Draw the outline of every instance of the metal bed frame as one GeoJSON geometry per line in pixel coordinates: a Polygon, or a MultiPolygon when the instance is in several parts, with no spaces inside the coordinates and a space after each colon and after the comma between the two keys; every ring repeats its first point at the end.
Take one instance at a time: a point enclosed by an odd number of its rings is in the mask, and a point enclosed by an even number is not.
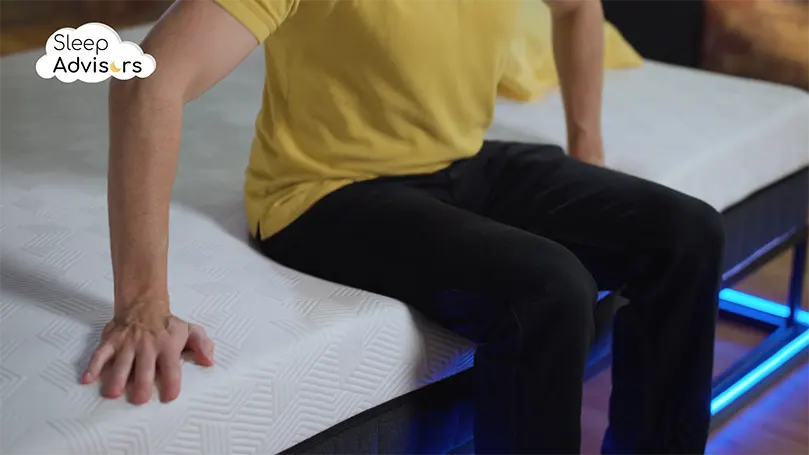
{"type": "MultiPolygon", "coordinates": [[[[807,243],[809,236],[809,226],[805,225],[791,231],[762,248],[751,258],[723,275],[723,289],[719,297],[720,314],[723,318],[751,326],[768,333],[767,337],[741,358],[714,378],[711,409],[713,430],[727,422],[732,416],[795,368],[809,360],[809,312],[801,309],[801,300],[805,282],[807,243]],[[777,256],[791,249],[793,253],[790,274],[787,304],[775,303],[730,289],[734,285],[758,270],[777,256]]],[[[611,331],[605,330],[599,334],[599,340],[589,356],[585,381],[605,370],[611,364],[611,331]]]]}
{"type": "MultiPolygon", "coordinates": [[[[712,406],[712,426],[716,428],[724,423],[739,410],[796,366],[806,361],[809,348],[809,314],[800,308],[805,281],[808,226],[805,216],[800,224],[766,244],[750,257],[726,272],[723,277],[723,289],[720,295],[720,316],[770,332],[764,340],[715,379],[712,406]],[[791,249],[793,253],[787,300],[783,305],[734,291],[729,288],[759,269],[774,258],[791,249]]],[[[630,43],[646,58],[688,67],[700,67],[704,25],[704,0],[664,0],[648,1],[602,0],[606,18],[616,26],[630,43]]],[[[609,359],[609,347],[601,347],[593,354],[588,377],[596,374],[609,359]]]]}
{"type": "Polygon", "coordinates": [[[726,287],[732,286],[760,268],[775,257],[790,249],[793,253],[786,305],[777,304],[725,288],[720,294],[720,313],[727,318],[767,330],[770,334],[748,353],[727,369],[714,380],[712,408],[712,426],[716,427],[724,423],[734,414],[797,366],[806,362],[809,348],[809,313],[801,309],[801,302],[805,281],[807,243],[809,227],[805,225],[793,230],[765,247],[749,262],[727,273],[724,279],[726,287]]]}

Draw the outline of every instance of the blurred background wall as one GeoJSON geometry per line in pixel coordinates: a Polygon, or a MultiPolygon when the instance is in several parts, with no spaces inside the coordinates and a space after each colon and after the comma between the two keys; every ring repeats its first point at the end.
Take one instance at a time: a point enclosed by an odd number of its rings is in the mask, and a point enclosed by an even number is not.
{"type": "Polygon", "coordinates": [[[77,27],[85,23],[93,21],[103,22],[115,28],[122,28],[156,20],[171,3],[171,0],[0,0],[0,54],[4,55],[41,47],[52,33],[62,27],[77,27]]]}
{"type": "Polygon", "coordinates": [[[809,90],[809,0],[705,0],[705,26],[703,44],[703,66],[710,70],[788,84],[809,90]]]}
{"type": "MultiPolygon", "coordinates": [[[[702,66],[709,70],[783,83],[809,89],[809,0],[703,0],[703,22],[694,26],[703,26],[701,52],[702,66]]],[[[0,0],[0,53],[5,54],[41,47],[53,31],[64,26],[77,26],[90,21],[100,21],[118,28],[154,21],[171,4],[171,0],[0,0]]],[[[677,6],[670,2],[682,4],[675,9],[683,10],[682,3],[700,0],[680,0],[656,1],[657,6],[650,5],[640,8],[640,2],[625,0],[615,5],[628,13],[638,7],[640,16],[649,8],[666,12],[677,6]]]]}
{"type": "Polygon", "coordinates": [[[55,19],[75,18],[79,19],[88,18],[95,20],[102,18],[113,19],[123,19],[129,16],[137,16],[141,19],[150,19],[171,2],[165,0],[1,0],[0,5],[2,12],[0,19],[0,26],[7,27],[29,26],[53,21],[55,19]]]}

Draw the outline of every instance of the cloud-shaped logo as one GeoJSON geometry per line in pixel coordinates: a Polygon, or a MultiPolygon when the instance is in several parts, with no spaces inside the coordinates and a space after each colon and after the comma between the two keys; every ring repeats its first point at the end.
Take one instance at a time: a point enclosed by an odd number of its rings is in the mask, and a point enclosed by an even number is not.
{"type": "Polygon", "coordinates": [[[135,43],[122,41],[117,32],[105,24],[93,22],[85,24],[76,29],[70,28],[62,28],[53,33],[47,41],[45,47],[45,54],[36,61],[36,73],[44,79],[56,78],[64,83],[71,83],[77,80],[88,83],[96,83],[104,81],[111,77],[122,80],[128,80],[136,77],[145,78],[149,76],[155,71],[156,61],[151,55],[143,53],[142,49],[135,43]]]}

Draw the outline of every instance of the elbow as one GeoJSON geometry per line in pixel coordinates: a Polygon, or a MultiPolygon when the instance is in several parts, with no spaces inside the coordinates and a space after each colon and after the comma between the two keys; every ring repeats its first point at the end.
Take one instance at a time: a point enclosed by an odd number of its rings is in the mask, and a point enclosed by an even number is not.
{"type": "MultiPolygon", "coordinates": [[[[113,78],[110,81],[108,95],[108,103],[110,107],[117,105],[128,105],[131,101],[136,90],[134,86],[138,83],[134,80],[130,80],[126,81],[113,78]]],[[[110,115],[117,110],[110,109],[110,115]]]]}
{"type": "Polygon", "coordinates": [[[171,80],[158,77],[154,75],[148,78],[135,78],[128,80],[111,79],[109,86],[109,104],[119,106],[123,105],[132,106],[144,102],[158,102],[158,104],[172,103],[179,103],[183,106],[186,101],[183,94],[187,91],[182,86],[171,80]]]}
{"type": "Polygon", "coordinates": [[[120,80],[112,77],[109,86],[109,101],[110,105],[130,105],[136,100],[154,91],[153,82],[147,82],[148,79],[135,78],[128,80],[120,80]]]}
{"type": "Polygon", "coordinates": [[[123,99],[130,93],[134,90],[134,85],[137,85],[137,80],[120,80],[115,78],[111,78],[109,85],[109,95],[110,101],[123,99]]]}
{"type": "Polygon", "coordinates": [[[600,1],[588,0],[544,0],[554,17],[565,17],[578,12],[590,10],[598,10],[603,15],[601,3],[600,1]]]}

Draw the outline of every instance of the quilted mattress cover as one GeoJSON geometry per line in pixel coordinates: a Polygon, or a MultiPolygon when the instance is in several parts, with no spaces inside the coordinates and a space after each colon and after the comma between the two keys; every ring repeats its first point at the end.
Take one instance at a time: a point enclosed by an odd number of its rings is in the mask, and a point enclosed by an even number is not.
{"type": "MultiPolygon", "coordinates": [[[[187,108],[180,165],[172,205],[170,261],[170,287],[175,313],[205,326],[217,344],[217,366],[207,369],[185,364],[183,394],[172,404],[151,403],[140,407],[102,399],[97,388],[78,385],[78,377],[112,310],[105,186],[106,150],[106,84],[66,84],[37,78],[33,70],[39,51],[2,58],[0,93],[4,111],[0,141],[0,278],[0,453],[162,453],[167,454],[276,453],[358,413],[472,366],[472,345],[422,319],[398,301],[299,274],[265,259],[247,245],[242,200],[243,173],[260,98],[263,62],[258,50],[227,79],[187,108]]],[[[805,160],[809,141],[804,132],[809,115],[805,94],[785,88],[680,70],[649,62],[645,69],[609,74],[605,107],[605,131],[610,164],[709,199],[720,208],[766,180],[774,181],[805,160]],[[745,171],[747,188],[727,196],[688,172],[717,161],[712,154],[760,140],[759,135],[776,131],[768,140],[780,140],[781,148],[767,148],[779,166],[770,166],[749,150],[758,161],[712,168],[711,178],[721,178],[729,166],[745,171]],[[701,85],[725,91],[725,96],[711,95],[722,108],[704,104],[709,91],[701,85]],[[746,120],[736,131],[725,114],[746,120]],[[726,109],[721,113],[696,115],[710,109],[726,109]],[[666,121],[653,122],[666,110],[666,121]],[[683,78],[692,85],[677,89],[683,78]]],[[[492,138],[559,141],[562,121],[558,95],[523,107],[500,102],[492,138]]],[[[138,28],[122,33],[122,39],[138,41],[148,29],[138,28]]],[[[739,185],[727,179],[721,187],[739,185]]]]}

